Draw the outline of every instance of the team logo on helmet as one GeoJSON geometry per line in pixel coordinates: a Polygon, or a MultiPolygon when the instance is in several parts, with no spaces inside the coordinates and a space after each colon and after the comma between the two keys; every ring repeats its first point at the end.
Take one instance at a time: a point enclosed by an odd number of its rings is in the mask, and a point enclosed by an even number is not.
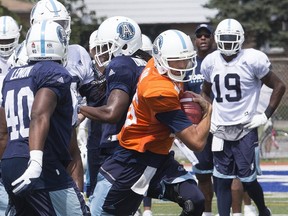
{"type": "Polygon", "coordinates": [[[64,27],[58,26],[56,30],[59,40],[62,44],[66,45],[67,43],[67,41],[64,29],[62,28],[64,27]]]}
{"type": "Polygon", "coordinates": [[[129,40],[133,38],[135,34],[135,29],[133,25],[131,23],[127,22],[123,22],[119,24],[117,28],[117,33],[119,33],[119,37],[123,40],[129,40]]]}
{"type": "Polygon", "coordinates": [[[163,44],[163,36],[162,35],[158,36],[155,40],[154,44],[153,45],[153,52],[154,54],[158,54],[159,52],[158,47],[161,48],[163,44]]]}

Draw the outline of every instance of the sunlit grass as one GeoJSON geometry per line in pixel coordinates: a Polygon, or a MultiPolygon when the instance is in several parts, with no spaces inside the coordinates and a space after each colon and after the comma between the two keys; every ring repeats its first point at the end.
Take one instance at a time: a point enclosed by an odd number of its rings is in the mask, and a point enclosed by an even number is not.
{"type": "MultiPolygon", "coordinates": [[[[268,193],[270,194],[265,194],[265,198],[266,204],[271,210],[273,214],[286,215],[288,215],[288,201],[287,196],[288,198],[288,193],[268,193]]],[[[172,202],[155,200],[153,198],[152,206],[153,216],[163,216],[176,216],[180,215],[181,211],[181,209],[178,205],[178,204],[172,202]]],[[[216,198],[214,198],[213,201],[213,211],[214,215],[217,214],[216,202],[216,198]]]]}

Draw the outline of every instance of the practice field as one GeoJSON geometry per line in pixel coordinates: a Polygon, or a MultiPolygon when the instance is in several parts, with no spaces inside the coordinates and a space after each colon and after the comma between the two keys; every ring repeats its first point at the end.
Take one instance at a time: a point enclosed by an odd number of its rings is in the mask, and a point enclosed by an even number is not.
{"type": "MultiPolygon", "coordinates": [[[[283,193],[277,194],[279,193],[275,193],[273,194],[265,194],[265,198],[267,205],[271,210],[274,216],[276,215],[279,216],[288,216],[288,195],[283,193]]],[[[155,200],[153,200],[152,207],[153,212],[153,216],[176,216],[180,215],[181,210],[179,206],[176,204],[171,202],[167,202],[155,200]]],[[[213,210],[214,216],[217,212],[216,205],[216,197],[213,201],[213,210]]]]}
{"type": "MultiPolygon", "coordinates": [[[[288,165],[280,165],[261,165],[262,175],[258,177],[258,179],[264,191],[266,204],[272,211],[273,215],[282,216],[288,216],[288,165]]],[[[153,198],[152,208],[154,216],[176,216],[180,214],[181,208],[176,204],[171,202],[155,200],[153,198]]],[[[214,195],[213,204],[213,213],[217,214],[216,202],[216,198],[214,195]]],[[[188,170],[192,170],[189,166],[184,166],[188,170]]]]}

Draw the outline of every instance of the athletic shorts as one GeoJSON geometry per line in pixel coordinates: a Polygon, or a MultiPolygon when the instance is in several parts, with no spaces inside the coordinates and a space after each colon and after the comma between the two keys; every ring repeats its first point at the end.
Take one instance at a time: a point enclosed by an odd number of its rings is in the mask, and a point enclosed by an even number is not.
{"type": "Polygon", "coordinates": [[[243,182],[251,182],[255,180],[257,176],[259,170],[258,157],[259,153],[258,148],[258,134],[257,129],[254,129],[238,141],[230,141],[224,140],[224,145],[222,151],[217,151],[213,152],[214,164],[214,169],[213,174],[215,177],[222,178],[231,179],[237,177],[243,182]]]}
{"type": "Polygon", "coordinates": [[[194,152],[195,155],[199,162],[195,165],[192,168],[194,173],[199,174],[204,174],[213,173],[213,154],[211,148],[213,135],[210,132],[209,135],[207,139],[207,142],[204,148],[201,152],[194,152]]]}
{"type": "Polygon", "coordinates": [[[164,156],[151,153],[142,153],[128,154],[135,151],[132,151],[122,149],[106,160],[100,169],[97,184],[92,197],[91,197],[91,211],[92,215],[130,215],[136,212],[141,203],[143,196],[160,199],[166,199],[171,200],[169,195],[165,194],[165,185],[170,184],[174,184],[190,180],[191,183],[185,191],[190,191],[192,195],[194,192],[197,193],[197,198],[201,200],[202,193],[198,191],[198,188],[192,174],[184,169],[182,165],[177,162],[174,158],[174,152],[164,156]]]}

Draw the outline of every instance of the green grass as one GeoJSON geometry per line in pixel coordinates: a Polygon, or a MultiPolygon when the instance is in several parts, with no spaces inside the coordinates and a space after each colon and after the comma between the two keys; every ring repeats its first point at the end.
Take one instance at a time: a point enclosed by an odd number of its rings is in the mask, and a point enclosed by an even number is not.
{"type": "MultiPolygon", "coordinates": [[[[282,193],[268,193],[270,194],[265,194],[265,198],[266,204],[271,210],[273,214],[288,215],[288,194],[282,193]]],[[[181,213],[181,209],[178,205],[178,204],[172,202],[155,200],[153,198],[152,205],[153,216],[165,216],[177,216],[181,213]]],[[[216,198],[214,198],[213,201],[213,212],[215,216],[217,213],[216,202],[216,198]]]]}

